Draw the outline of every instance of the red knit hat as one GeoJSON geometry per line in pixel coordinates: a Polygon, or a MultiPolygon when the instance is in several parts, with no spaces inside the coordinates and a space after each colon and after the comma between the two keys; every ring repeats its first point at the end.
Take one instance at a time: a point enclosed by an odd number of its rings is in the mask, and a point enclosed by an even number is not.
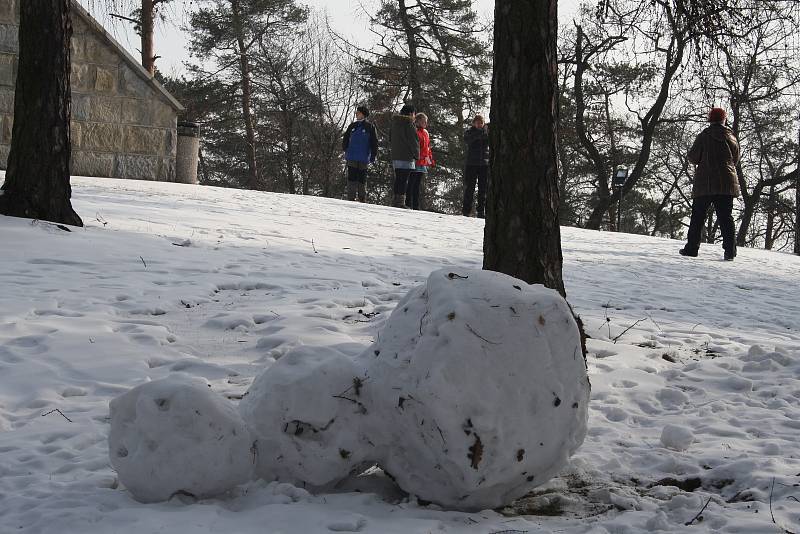
{"type": "Polygon", "coordinates": [[[723,122],[726,120],[727,114],[724,109],[715,107],[710,110],[708,114],[708,122],[723,122]]]}

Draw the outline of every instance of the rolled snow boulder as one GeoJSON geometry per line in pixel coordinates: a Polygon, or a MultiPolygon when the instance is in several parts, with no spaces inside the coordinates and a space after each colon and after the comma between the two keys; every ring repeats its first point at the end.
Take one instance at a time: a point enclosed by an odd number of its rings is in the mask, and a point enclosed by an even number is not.
{"type": "Polygon", "coordinates": [[[277,480],[312,489],[323,489],[347,477],[371,457],[373,465],[376,458],[375,448],[361,433],[361,419],[366,416],[366,409],[360,400],[364,370],[358,368],[352,359],[333,349],[323,347],[301,346],[289,352],[258,376],[240,403],[239,410],[244,420],[257,439],[257,475],[268,481],[277,480]]]}
{"type": "Polygon", "coordinates": [[[253,469],[252,438],[235,408],[230,402],[211,391],[207,382],[202,379],[179,374],[138,386],[110,401],[111,427],[109,438],[109,453],[111,464],[118,474],[121,483],[141,502],[155,502],[167,500],[176,494],[187,494],[200,498],[213,497],[251,479],[253,469]]]}
{"type": "Polygon", "coordinates": [[[688,449],[694,441],[694,432],[689,428],[685,426],[672,424],[666,424],[662,430],[660,441],[664,447],[677,451],[684,451],[688,449]]]}
{"type": "Polygon", "coordinates": [[[425,284],[412,290],[395,308],[378,340],[358,358],[368,370],[362,394],[368,412],[365,433],[384,447],[379,463],[405,491],[447,508],[474,510],[504,506],[550,479],[561,469],[583,441],[586,434],[590,388],[578,327],[565,300],[556,292],[539,285],[530,285],[503,274],[481,270],[433,271],[425,284]]]}

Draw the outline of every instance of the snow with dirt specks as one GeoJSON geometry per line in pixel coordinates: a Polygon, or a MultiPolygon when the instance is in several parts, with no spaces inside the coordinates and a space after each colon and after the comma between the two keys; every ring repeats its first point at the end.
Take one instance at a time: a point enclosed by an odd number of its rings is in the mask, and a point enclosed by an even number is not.
{"type": "Polygon", "coordinates": [[[385,534],[443,532],[482,534],[506,530],[534,533],[775,532],[800,529],[800,419],[800,257],[741,248],[735,262],[722,262],[722,247],[703,244],[698,259],[678,256],[679,241],[563,228],[564,273],[568,299],[587,325],[591,390],[587,439],[558,476],[506,509],[473,513],[449,512],[407,498],[387,477],[376,471],[317,496],[295,485],[254,481],[238,486],[231,494],[198,502],[180,495],[165,503],[140,504],[121,484],[108,459],[109,401],[135,386],[179,372],[208,380],[214,393],[236,404],[262,370],[301,345],[324,347],[354,358],[372,343],[399,299],[436,269],[481,268],[483,221],[316,198],[163,183],[77,178],[73,182],[74,205],[88,226],[68,233],[46,223],[0,217],[0,532],[60,533],[151,532],[323,533],[349,531],[385,534]],[[691,429],[695,439],[685,452],[665,448],[659,439],[669,423],[691,429]],[[698,479],[701,485],[691,492],[655,482],[698,479]],[[708,501],[702,521],[685,527],[708,501]]]}

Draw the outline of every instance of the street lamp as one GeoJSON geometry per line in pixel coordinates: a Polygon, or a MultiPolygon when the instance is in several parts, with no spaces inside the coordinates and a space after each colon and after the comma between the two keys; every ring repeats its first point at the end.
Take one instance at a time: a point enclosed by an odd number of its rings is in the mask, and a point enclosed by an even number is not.
{"type": "Polygon", "coordinates": [[[627,180],[629,171],[627,167],[620,167],[616,169],[612,178],[612,186],[617,190],[618,198],[617,221],[617,231],[621,232],[621,210],[622,190],[627,180]]]}

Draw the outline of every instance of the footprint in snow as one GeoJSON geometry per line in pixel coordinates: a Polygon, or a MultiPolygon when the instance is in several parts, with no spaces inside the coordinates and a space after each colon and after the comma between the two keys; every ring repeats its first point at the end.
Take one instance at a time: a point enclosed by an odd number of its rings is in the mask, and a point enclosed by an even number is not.
{"type": "Polygon", "coordinates": [[[327,525],[328,530],[335,532],[361,532],[367,524],[367,520],[363,517],[358,516],[350,519],[335,521],[327,525]]]}

